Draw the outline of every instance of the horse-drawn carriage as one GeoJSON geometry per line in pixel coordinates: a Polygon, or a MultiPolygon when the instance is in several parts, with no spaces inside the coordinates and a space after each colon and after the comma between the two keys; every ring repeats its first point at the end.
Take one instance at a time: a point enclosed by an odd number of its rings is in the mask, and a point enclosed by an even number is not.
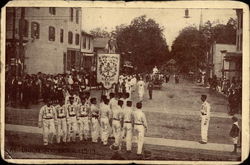
{"type": "Polygon", "coordinates": [[[162,85],[164,81],[164,77],[163,74],[159,73],[156,73],[152,75],[152,79],[154,88],[157,89],[161,89],[162,85]]]}

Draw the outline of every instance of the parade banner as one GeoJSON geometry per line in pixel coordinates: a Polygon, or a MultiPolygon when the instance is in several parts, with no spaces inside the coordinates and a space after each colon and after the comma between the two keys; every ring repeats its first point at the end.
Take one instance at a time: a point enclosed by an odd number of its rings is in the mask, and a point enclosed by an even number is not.
{"type": "Polygon", "coordinates": [[[119,73],[120,61],[120,55],[118,54],[98,54],[97,61],[97,82],[103,84],[104,88],[109,89],[111,88],[113,84],[118,82],[119,73]]]}

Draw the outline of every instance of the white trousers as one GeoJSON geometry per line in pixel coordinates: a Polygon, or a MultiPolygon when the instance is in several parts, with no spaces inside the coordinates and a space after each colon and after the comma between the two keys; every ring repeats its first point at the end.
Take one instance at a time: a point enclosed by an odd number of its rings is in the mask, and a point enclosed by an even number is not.
{"type": "Polygon", "coordinates": [[[207,142],[208,132],[209,123],[209,119],[206,115],[202,115],[201,118],[201,139],[203,142],[207,142]]]}
{"type": "Polygon", "coordinates": [[[130,123],[124,123],[124,125],[123,129],[126,141],[126,147],[127,151],[131,151],[132,145],[132,124],[130,123]]]}
{"type": "Polygon", "coordinates": [[[99,128],[100,128],[99,124],[98,119],[97,119],[93,117],[92,116],[91,123],[91,127],[92,125],[91,130],[92,143],[93,142],[97,142],[99,135],[99,128]]]}
{"type": "Polygon", "coordinates": [[[75,142],[76,138],[77,126],[77,122],[76,117],[69,117],[67,121],[67,125],[68,123],[67,127],[68,127],[67,131],[68,135],[67,138],[67,142],[70,142],[72,137],[72,141],[75,142]]]}
{"type": "Polygon", "coordinates": [[[87,140],[89,136],[88,136],[90,128],[89,127],[89,121],[88,117],[79,117],[78,123],[78,127],[79,135],[80,140],[83,140],[83,137],[86,141],[87,140]]]}
{"type": "Polygon", "coordinates": [[[43,141],[44,145],[48,145],[48,143],[53,143],[53,139],[56,132],[55,129],[55,123],[54,119],[43,119],[43,141]]]}
{"type": "Polygon", "coordinates": [[[110,128],[109,123],[109,119],[106,117],[102,117],[100,121],[101,123],[101,139],[104,144],[107,144],[108,139],[109,135],[109,126],[110,128]]]}
{"type": "Polygon", "coordinates": [[[57,143],[60,143],[62,137],[62,141],[65,142],[66,142],[67,134],[67,127],[66,118],[58,118],[57,121],[57,143]]]}
{"type": "Polygon", "coordinates": [[[116,120],[113,120],[112,123],[112,127],[113,133],[115,140],[114,146],[120,146],[121,142],[121,126],[120,121],[116,120]]]}
{"type": "Polygon", "coordinates": [[[144,90],[139,90],[138,93],[140,101],[144,100],[143,99],[144,94],[144,90]]]}
{"type": "Polygon", "coordinates": [[[137,142],[137,154],[142,154],[142,150],[144,141],[144,137],[145,129],[143,125],[135,125],[134,127],[138,141],[137,142]]]}

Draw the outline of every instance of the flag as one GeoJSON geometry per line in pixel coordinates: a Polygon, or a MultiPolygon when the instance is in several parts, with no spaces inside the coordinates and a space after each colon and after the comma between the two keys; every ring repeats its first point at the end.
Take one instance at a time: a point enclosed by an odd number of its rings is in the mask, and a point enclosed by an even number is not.
{"type": "Polygon", "coordinates": [[[112,88],[112,86],[113,84],[118,82],[119,73],[120,63],[120,55],[118,54],[98,54],[97,61],[97,82],[103,84],[104,88],[108,89],[112,88]]]}

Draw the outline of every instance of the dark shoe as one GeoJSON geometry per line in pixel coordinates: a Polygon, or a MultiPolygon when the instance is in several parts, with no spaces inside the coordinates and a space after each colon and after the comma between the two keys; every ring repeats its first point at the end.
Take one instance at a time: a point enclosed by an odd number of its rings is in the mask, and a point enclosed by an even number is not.
{"type": "Polygon", "coordinates": [[[201,141],[198,142],[201,144],[207,144],[207,142],[201,141]]]}

